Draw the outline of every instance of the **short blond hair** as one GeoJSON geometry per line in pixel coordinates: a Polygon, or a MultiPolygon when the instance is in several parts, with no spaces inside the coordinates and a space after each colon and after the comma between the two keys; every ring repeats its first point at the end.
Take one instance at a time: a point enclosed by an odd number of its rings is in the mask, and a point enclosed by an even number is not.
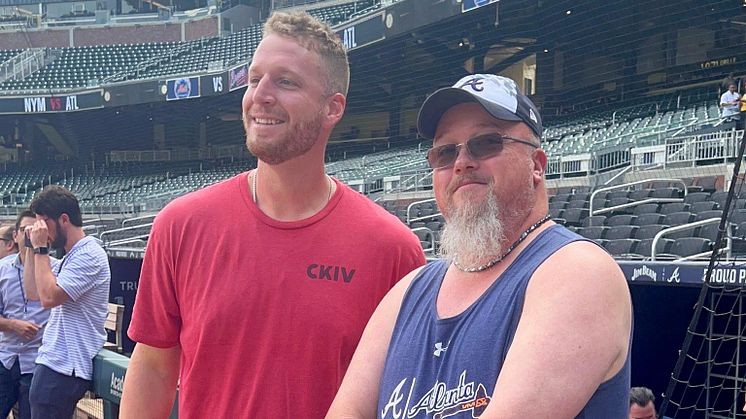
{"type": "Polygon", "coordinates": [[[349,64],[346,50],[340,39],[333,31],[330,26],[322,22],[305,12],[274,12],[263,27],[264,37],[273,34],[291,38],[306,49],[316,52],[320,59],[320,63],[326,71],[326,80],[327,94],[341,93],[346,96],[348,91],[350,75],[349,64]]]}

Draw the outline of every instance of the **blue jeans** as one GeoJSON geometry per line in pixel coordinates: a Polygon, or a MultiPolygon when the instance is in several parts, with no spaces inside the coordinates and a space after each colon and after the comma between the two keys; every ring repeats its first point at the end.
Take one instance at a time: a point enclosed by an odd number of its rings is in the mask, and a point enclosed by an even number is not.
{"type": "Polygon", "coordinates": [[[6,418],[13,407],[17,402],[19,406],[20,419],[30,419],[31,417],[29,402],[29,392],[32,379],[32,374],[21,374],[20,369],[20,363],[17,358],[9,371],[0,363],[0,418],[6,418]]]}
{"type": "Polygon", "coordinates": [[[92,382],[81,378],[61,374],[41,364],[37,364],[32,379],[29,398],[31,407],[31,419],[69,419],[73,416],[77,403],[91,387],[92,382]]]}

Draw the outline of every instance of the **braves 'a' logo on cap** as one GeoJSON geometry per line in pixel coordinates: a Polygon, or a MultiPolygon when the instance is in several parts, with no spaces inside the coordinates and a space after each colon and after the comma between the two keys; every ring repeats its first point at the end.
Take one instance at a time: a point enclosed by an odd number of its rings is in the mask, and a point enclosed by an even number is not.
{"type": "Polygon", "coordinates": [[[474,77],[467,80],[459,86],[457,87],[462,88],[469,86],[475,91],[480,92],[484,90],[483,84],[483,80],[479,77],[474,77]]]}

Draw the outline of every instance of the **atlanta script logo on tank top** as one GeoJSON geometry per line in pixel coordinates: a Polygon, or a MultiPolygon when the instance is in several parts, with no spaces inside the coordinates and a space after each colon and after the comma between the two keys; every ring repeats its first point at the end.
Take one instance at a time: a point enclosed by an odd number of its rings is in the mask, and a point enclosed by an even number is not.
{"type": "Polygon", "coordinates": [[[465,368],[459,376],[458,383],[450,389],[445,382],[436,381],[423,395],[413,393],[417,379],[413,377],[402,379],[389,396],[388,401],[380,413],[382,418],[403,419],[430,417],[434,419],[441,419],[456,415],[463,412],[470,411],[471,417],[476,418],[480,417],[492,399],[487,395],[485,386],[481,383],[467,382],[467,372],[465,368]]]}

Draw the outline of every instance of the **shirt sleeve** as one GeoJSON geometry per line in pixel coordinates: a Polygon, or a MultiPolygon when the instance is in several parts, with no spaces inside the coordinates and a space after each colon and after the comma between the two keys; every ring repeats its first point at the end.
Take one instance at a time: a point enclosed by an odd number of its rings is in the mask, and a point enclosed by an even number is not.
{"type": "Polygon", "coordinates": [[[132,318],[128,331],[128,335],[132,340],[151,346],[162,348],[169,348],[178,344],[181,327],[181,318],[176,289],[175,264],[173,253],[175,251],[173,234],[171,226],[175,223],[171,220],[172,211],[167,207],[156,218],[149,237],[141,271],[132,318]]]}
{"type": "Polygon", "coordinates": [[[6,280],[2,278],[4,278],[5,277],[3,269],[0,269],[0,317],[5,317],[4,312],[5,312],[4,307],[4,291],[6,287],[6,280]]]}
{"type": "Polygon", "coordinates": [[[398,277],[396,278],[394,283],[401,279],[412,271],[426,263],[426,259],[422,247],[418,238],[410,230],[403,233],[402,240],[403,244],[400,252],[398,272],[398,277]]]}
{"type": "MultiPolygon", "coordinates": [[[[105,280],[105,276],[104,271],[108,269],[108,260],[105,259],[105,253],[103,253],[104,258],[102,261],[102,255],[97,252],[86,251],[76,254],[72,254],[65,262],[61,270],[57,276],[57,284],[73,301],[77,300],[87,292],[105,280]]],[[[58,270],[54,263],[52,258],[50,258],[50,264],[54,271],[58,270]]],[[[56,261],[56,266],[59,266],[60,261],[56,261]]]]}
{"type": "Polygon", "coordinates": [[[60,259],[55,258],[50,256],[49,258],[51,267],[53,271],[53,272],[57,272],[59,268],[60,263],[61,263],[60,259]]]}

